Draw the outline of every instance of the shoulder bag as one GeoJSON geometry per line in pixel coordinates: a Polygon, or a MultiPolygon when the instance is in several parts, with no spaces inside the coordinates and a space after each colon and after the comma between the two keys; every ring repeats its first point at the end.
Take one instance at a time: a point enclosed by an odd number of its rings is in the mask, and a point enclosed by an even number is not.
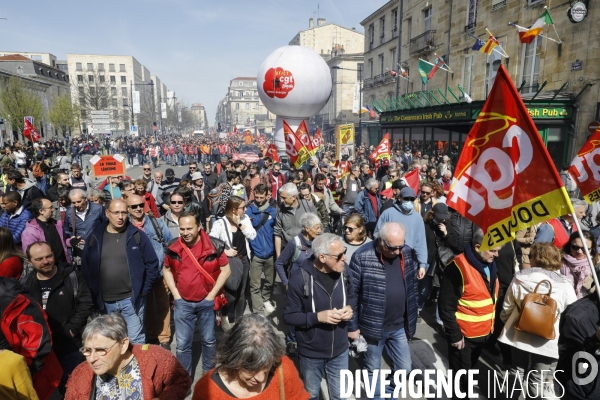
{"type": "MultiPolygon", "coordinates": [[[[179,239],[180,243],[198,270],[206,279],[208,284],[209,282],[213,287],[216,283],[213,277],[204,270],[199,264],[192,252],[182,240],[181,237],[179,239]]],[[[221,292],[215,297],[214,302],[214,310],[218,311],[222,308],[228,303],[222,289],[221,292]]]]}
{"type": "Polygon", "coordinates": [[[522,332],[526,332],[543,338],[549,340],[554,340],[556,337],[554,326],[557,316],[557,305],[555,300],[551,298],[552,285],[549,280],[542,280],[536,286],[533,293],[529,293],[524,297],[521,308],[518,307],[520,314],[514,325],[515,329],[522,332]],[[547,294],[536,293],[539,287],[544,282],[548,283],[549,289],[547,294]]]}
{"type": "MultiPolygon", "coordinates": [[[[244,267],[242,261],[239,257],[236,256],[232,257],[228,257],[231,271],[231,275],[230,276],[225,283],[225,288],[229,291],[235,293],[239,287],[242,281],[244,267]]],[[[229,248],[233,247],[230,238],[229,240],[230,231],[228,227],[228,222],[225,217],[221,218],[226,232],[227,239],[229,242],[229,248]]]]}
{"type": "Polygon", "coordinates": [[[449,248],[445,246],[440,245],[438,237],[435,232],[435,229],[432,228],[434,233],[436,248],[436,252],[433,264],[436,267],[432,268],[430,267],[426,273],[430,276],[434,276],[436,271],[443,272],[447,264],[450,263],[455,256],[453,251],[449,248]]]}

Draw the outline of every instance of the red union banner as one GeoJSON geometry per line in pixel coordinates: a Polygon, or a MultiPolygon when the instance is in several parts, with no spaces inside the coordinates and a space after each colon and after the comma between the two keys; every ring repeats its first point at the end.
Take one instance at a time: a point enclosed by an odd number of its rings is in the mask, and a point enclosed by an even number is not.
{"type": "Polygon", "coordinates": [[[297,137],[302,144],[307,150],[310,156],[314,154],[314,150],[312,141],[308,132],[308,129],[306,125],[306,122],[303,120],[295,133],[297,137]]]}
{"type": "Polygon", "coordinates": [[[480,227],[486,233],[481,250],[494,248],[514,239],[516,231],[573,212],[566,190],[533,122],[505,68],[501,65],[496,76],[493,88],[466,140],[455,170],[456,174],[447,197],[447,204],[480,227]]]}
{"type": "Polygon", "coordinates": [[[600,200],[600,163],[596,161],[600,161],[600,128],[597,128],[595,132],[592,134],[573,160],[569,169],[569,173],[576,183],[586,201],[591,204],[596,201],[600,200]]]}
{"type": "Polygon", "coordinates": [[[23,133],[24,137],[35,143],[36,142],[40,140],[41,136],[27,117],[25,117],[24,120],[24,128],[23,133]]]}
{"type": "Polygon", "coordinates": [[[374,163],[381,159],[390,159],[390,137],[389,133],[386,133],[381,141],[370,156],[369,155],[370,160],[374,163]]]}
{"type": "MultiPolygon", "coordinates": [[[[290,159],[290,163],[292,163],[296,168],[300,168],[310,157],[309,153],[305,146],[301,143],[296,134],[290,127],[287,122],[283,119],[283,127],[285,140],[286,152],[290,159]]],[[[302,126],[302,124],[299,128],[299,131],[302,126]]]]}
{"type": "Polygon", "coordinates": [[[266,157],[270,157],[273,161],[274,162],[280,162],[280,159],[278,153],[278,149],[276,145],[274,144],[270,144],[267,148],[264,155],[266,157]]]}

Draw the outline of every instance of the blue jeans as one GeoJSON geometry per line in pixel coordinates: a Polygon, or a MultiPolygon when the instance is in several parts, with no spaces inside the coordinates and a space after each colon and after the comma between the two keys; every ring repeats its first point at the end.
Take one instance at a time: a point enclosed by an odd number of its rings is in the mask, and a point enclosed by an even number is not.
{"type": "Polygon", "coordinates": [[[175,301],[174,314],[176,345],[176,356],[179,361],[192,377],[192,345],[196,320],[197,318],[198,328],[201,338],[202,346],[202,367],[204,374],[214,367],[214,356],[216,343],[215,330],[215,322],[214,301],[203,300],[199,302],[193,302],[187,301],[182,298],[175,301]]]}
{"type": "Polygon", "coordinates": [[[127,158],[128,156],[128,164],[131,166],[133,166],[134,160],[134,154],[132,154],[128,153],[127,158]]]}
{"type": "MultiPolygon", "coordinates": [[[[390,386],[384,387],[385,393],[393,394],[395,386],[393,380],[393,375],[395,371],[402,370],[406,370],[406,377],[410,373],[412,363],[409,345],[404,328],[395,331],[383,332],[383,337],[378,341],[367,339],[368,347],[364,359],[365,367],[368,371],[369,379],[372,379],[374,370],[380,370],[383,350],[385,348],[386,352],[392,361],[392,379],[390,379],[390,386]]],[[[375,391],[375,399],[381,399],[382,390],[380,386],[380,380],[378,376],[375,391]]]]}
{"type": "Polygon", "coordinates": [[[348,351],[344,351],[339,356],[328,359],[322,359],[305,357],[301,355],[299,356],[300,362],[300,373],[305,389],[309,394],[311,400],[319,400],[319,395],[323,372],[326,372],[326,377],[329,396],[330,400],[337,400],[341,399],[340,394],[340,371],[343,369],[348,369],[348,351]]]}
{"type": "Polygon", "coordinates": [[[143,164],[143,156],[142,154],[138,154],[137,157],[139,166],[142,166],[143,164]]]}
{"type": "Polygon", "coordinates": [[[288,332],[285,337],[286,344],[289,343],[296,343],[296,330],[295,326],[289,326],[288,332]]]}
{"type": "Polygon", "coordinates": [[[112,302],[105,302],[105,311],[107,315],[118,311],[124,318],[127,324],[128,333],[129,339],[132,344],[145,344],[146,339],[145,336],[144,320],[145,312],[145,297],[139,296],[134,305],[131,298],[132,297],[112,302]]]}
{"type": "MultiPolygon", "coordinates": [[[[426,274],[424,278],[419,281],[418,288],[418,307],[419,313],[424,307],[426,302],[430,295],[433,285],[434,277],[426,274]]],[[[436,306],[436,313],[435,317],[438,324],[444,326],[439,314],[438,306],[436,302],[435,308],[436,306]]]]}

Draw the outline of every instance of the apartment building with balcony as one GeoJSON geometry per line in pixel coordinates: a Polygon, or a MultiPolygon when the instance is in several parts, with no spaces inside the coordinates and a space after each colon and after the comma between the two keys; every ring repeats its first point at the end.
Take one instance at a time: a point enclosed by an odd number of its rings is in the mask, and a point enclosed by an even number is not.
{"type": "Polygon", "coordinates": [[[364,37],[363,33],[357,31],[354,27],[350,28],[344,27],[335,23],[327,22],[325,18],[317,18],[316,26],[314,23],[314,18],[309,18],[309,28],[299,31],[289,43],[289,45],[298,45],[310,48],[322,56],[325,60],[340,54],[357,54],[363,52],[364,41],[364,37]]]}

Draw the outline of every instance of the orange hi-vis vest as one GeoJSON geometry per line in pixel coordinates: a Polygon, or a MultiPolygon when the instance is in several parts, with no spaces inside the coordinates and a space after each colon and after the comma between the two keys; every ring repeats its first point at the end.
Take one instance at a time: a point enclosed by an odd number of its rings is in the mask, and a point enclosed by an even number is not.
{"type": "MultiPolygon", "coordinates": [[[[562,249],[563,247],[569,240],[570,235],[561,222],[557,217],[548,221],[547,222],[549,226],[553,229],[554,233],[554,239],[552,244],[559,249],[562,249]]],[[[575,224],[573,227],[573,232],[577,231],[575,224]]]]}
{"type": "Polygon", "coordinates": [[[495,305],[498,295],[499,286],[497,278],[494,287],[495,289],[494,298],[491,297],[484,279],[478,270],[469,264],[464,254],[461,254],[452,260],[457,266],[462,276],[463,286],[463,293],[458,302],[457,310],[455,314],[456,320],[465,338],[475,338],[485,336],[493,332],[495,313],[495,305]]]}

